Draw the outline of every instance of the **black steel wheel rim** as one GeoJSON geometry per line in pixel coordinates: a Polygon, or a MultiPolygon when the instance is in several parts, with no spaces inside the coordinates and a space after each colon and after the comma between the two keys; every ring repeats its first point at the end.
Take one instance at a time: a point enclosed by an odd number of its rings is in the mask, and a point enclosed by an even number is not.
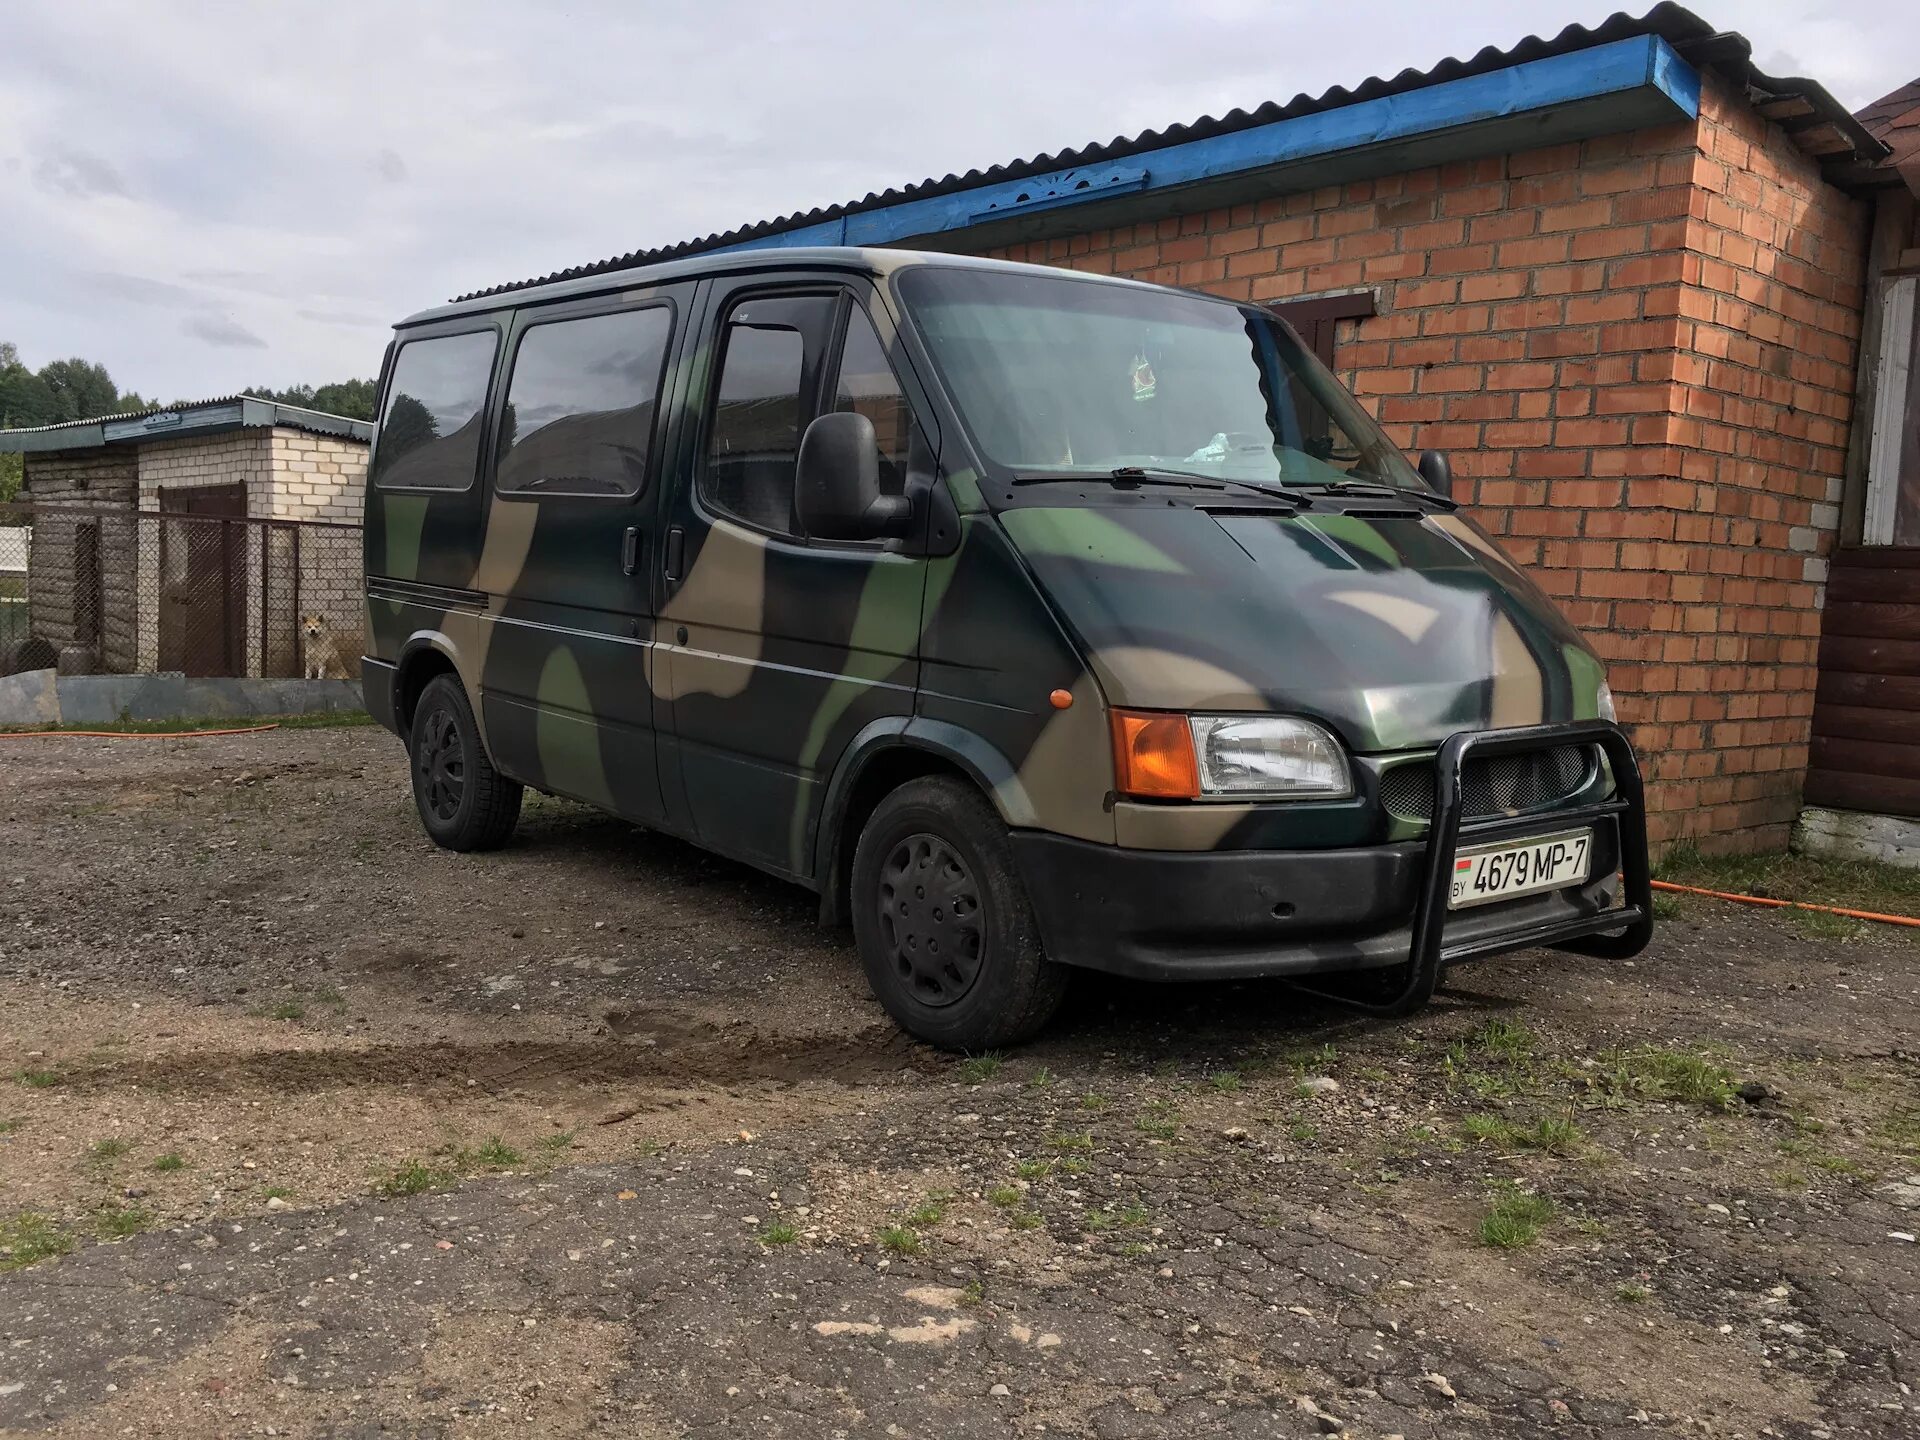
{"type": "Polygon", "coordinates": [[[965,996],[978,978],[984,943],[984,925],[978,886],[960,853],[940,836],[918,832],[897,841],[881,866],[877,899],[880,938],[899,982],[916,1001],[933,1009],[949,1006],[965,996]]]}
{"type": "Polygon", "coordinates": [[[456,817],[464,794],[465,774],[464,747],[457,724],[449,710],[435,709],[421,723],[416,749],[416,775],[418,792],[426,809],[438,822],[451,823],[456,817]]]}

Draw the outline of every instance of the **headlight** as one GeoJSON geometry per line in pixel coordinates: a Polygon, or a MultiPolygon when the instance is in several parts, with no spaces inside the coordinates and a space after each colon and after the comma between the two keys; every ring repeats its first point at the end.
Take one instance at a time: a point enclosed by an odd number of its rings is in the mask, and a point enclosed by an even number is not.
{"type": "Polygon", "coordinates": [[[1603,679],[1598,686],[1597,709],[1599,718],[1617,723],[1617,713],[1615,703],[1609,685],[1603,679]]]}
{"type": "Polygon", "coordinates": [[[1237,715],[1195,716],[1188,719],[1197,760],[1199,787],[1203,795],[1298,798],[1341,798],[1353,793],[1350,775],[1341,746],[1323,727],[1290,717],[1237,715]]]}

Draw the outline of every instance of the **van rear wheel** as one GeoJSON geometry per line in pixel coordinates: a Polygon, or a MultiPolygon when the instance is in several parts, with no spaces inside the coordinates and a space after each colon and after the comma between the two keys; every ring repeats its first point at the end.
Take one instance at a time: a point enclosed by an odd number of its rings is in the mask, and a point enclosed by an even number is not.
{"type": "Polygon", "coordinates": [[[469,701],[457,677],[442,674],[427,683],[415,708],[409,741],[413,793],[423,826],[434,843],[456,852],[492,849],[504,844],[514,831],[522,804],[523,786],[499,774],[485,752],[469,701]]]}
{"type": "Polygon", "coordinates": [[[945,1049],[976,1051],[1021,1041],[1043,1028],[1064,998],[1070,971],[1046,959],[1002,823],[981,795],[964,783],[941,776],[907,782],[880,802],[860,835],[851,869],[851,908],[856,940],[872,988],[891,1016],[909,1033],[945,1049]]]}

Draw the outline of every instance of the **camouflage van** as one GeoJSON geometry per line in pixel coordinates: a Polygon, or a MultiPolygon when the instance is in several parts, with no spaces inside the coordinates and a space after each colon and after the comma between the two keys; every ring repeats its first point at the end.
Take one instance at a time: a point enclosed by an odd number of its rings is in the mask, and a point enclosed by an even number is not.
{"type": "Polygon", "coordinates": [[[823,921],[850,925],[874,992],[903,1028],[939,1045],[973,1049],[1019,1040],[1046,1022],[1078,967],[1165,980],[1276,976],[1385,1014],[1425,1004],[1447,964],[1538,944],[1619,957],[1645,945],[1651,926],[1641,781],[1596,659],[1553,605],[1451,501],[1444,457],[1408,462],[1285,324],[1263,308],[1110,278],[940,255],[796,247],[711,256],[503,291],[408,318],[389,349],[366,502],[367,704],[408,745],[419,816],[434,842],[461,851],[500,846],[514,829],[524,786],[584,801],[817,891],[823,921]]]}

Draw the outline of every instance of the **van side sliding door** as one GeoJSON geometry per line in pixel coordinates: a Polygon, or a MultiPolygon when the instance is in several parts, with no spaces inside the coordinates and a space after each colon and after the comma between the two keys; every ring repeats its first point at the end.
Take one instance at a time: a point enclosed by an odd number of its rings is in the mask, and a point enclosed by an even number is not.
{"type": "Polygon", "coordinates": [[[655,624],[651,577],[659,546],[657,515],[676,351],[687,332],[694,286],[682,283],[523,309],[515,316],[500,390],[485,546],[475,586],[489,595],[491,623],[481,688],[486,728],[495,763],[512,777],[634,820],[658,823],[664,815],[655,744],[655,624]]]}

